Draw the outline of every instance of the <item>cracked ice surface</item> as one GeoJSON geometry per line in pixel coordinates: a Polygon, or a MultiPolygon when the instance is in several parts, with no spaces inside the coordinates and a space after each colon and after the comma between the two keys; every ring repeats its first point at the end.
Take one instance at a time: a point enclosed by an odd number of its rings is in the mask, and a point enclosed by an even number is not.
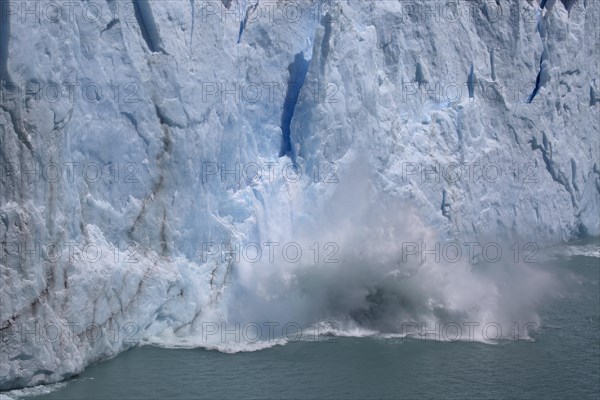
{"type": "MultiPolygon", "coordinates": [[[[58,381],[137,343],[129,338],[146,339],[169,335],[190,336],[199,323],[235,315],[234,308],[218,309],[217,303],[235,304],[240,289],[262,290],[304,279],[295,269],[280,275],[265,271],[260,282],[247,266],[238,268],[216,256],[205,261],[201,244],[288,240],[320,226],[320,221],[353,229],[344,211],[371,216],[371,204],[343,205],[360,190],[407,206],[393,210],[398,218],[412,220],[426,236],[470,240],[483,237],[510,239],[531,238],[548,245],[587,234],[599,235],[600,149],[598,119],[598,35],[599,3],[595,1],[544,2],[521,0],[502,6],[501,16],[490,1],[468,7],[472,12],[455,22],[428,20],[419,12],[409,14],[401,1],[299,1],[305,12],[291,20],[254,17],[246,11],[257,2],[216,1],[217,18],[199,1],[139,1],[136,8],[108,0],[97,2],[104,12],[98,19],[64,12],[59,21],[39,23],[11,15],[0,27],[0,74],[7,85],[31,81],[43,88],[62,82],[63,95],[55,102],[32,94],[3,97],[0,110],[2,171],[0,183],[0,235],[2,242],[0,313],[0,390],[58,381]],[[282,115],[286,106],[286,90],[263,90],[258,102],[220,91],[234,86],[289,82],[289,67],[299,53],[311,61],[290,125],[290,156],[305,167],[334,162],[340,166],[340,180],[361,177],[359,185],[317,183],[306,174],[295,184],[277,174],[273,180],[224,182],[205,178],[205,163],[221,164],[287,162],[277,157],[282,147],[282,115]],[[502,178],[489,180],[424,181],[419,174],[407,174],[407,165],[432,166],[434,162],[501,166],[502,178]],[[40,179],[28,184],[26,172],[53,164],[114,166],[97,181],[77,178],[40,179]],[[93,244],[102,256],[93,260],[76,245],[68,258],[55,262],[20,256],[22,248],[33,249],[39,244],[93,244]],[[34,327],[60,323],[69,327],[66,340],[39,340],[34,327]],[[458,84],[460,97],[437,89],[435,85],[458,84]],[[534,164],[535,180],[526,181],[524,167],[534,164]],[[64,83],[77,83],[72,100],[64,83]],[[239,282],[228,294],[228,280],[234,275],[239,282]],[[135,241],[134,260],[126,248],[135,241]],[[434,94],[422,95],[421,88],[433,88],[434,94]],[[328,11],[316,18],[313,9],[328,11]],[[119,19],[108,10],[118,7],[119,19]]],[[[471,309],[480,294],[467,299],[458,295],[459,278],[473,279],[465,266],[454,278],[433,268],[423,273],[444,288],[435,301],[459,311],[471,309]]],[[[386,232],[372,227],[368,234],[389,249],[371,248],[362,255],[384,260],[394,246],[385,244],[386,232]]],[[[415,313],[434,318],[430,297],[414,293],[415,313]]],[[[380,279],[375,273],[349,275],[349,290],[361,291],[357,282],[380,279]]],[[[302,317],[317,315],[317,302],[302,305],[302,317]]],[[[335,313],[357,302],[348,291],[335,313]]],[[[423,279],[421,288],[426,295],[437,290],[423,279]]],[[[285,2],[270,2],[273,12],[282,12],[285,2]]],[[[362,256],[348,250],[344,260],[362,256]]],[[[324,282],[336,281],[335,275],[323,275],[324,282]]],[[[327,234],[343,234],[328,226],[327,234]]]]}

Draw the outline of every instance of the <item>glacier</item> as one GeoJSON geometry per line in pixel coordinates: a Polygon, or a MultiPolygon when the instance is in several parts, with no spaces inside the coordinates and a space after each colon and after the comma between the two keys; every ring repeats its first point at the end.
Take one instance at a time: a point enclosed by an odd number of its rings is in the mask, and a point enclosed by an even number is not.
{"type": "Polygon", "coordinates": [[[494,265],[493,273],[478,273],[471,262],[399,262],[408,242],[534,242],[542,247],[600,234],[599,31],[600,5],[594,0],[435,1],[251,0],[217,0],[43,2],[2,0],[0,27],[1,128],[0,221],[1,253],[0,268],[0,391],[58,382],[137,344],[199,345],[198,333],[206,323],[284,321],[306,324],[327,320],[388,332],[396,332],[400,321],[537,321],[536,306],[557,285],[548,272],[519,262],[494,265]],[[338,262],[334,264],[276,261],[249,262],[230,255],[240,243],[293,243],[311,257],[310,246],[317,242],[323,254],[333,245],[338,262]]]}

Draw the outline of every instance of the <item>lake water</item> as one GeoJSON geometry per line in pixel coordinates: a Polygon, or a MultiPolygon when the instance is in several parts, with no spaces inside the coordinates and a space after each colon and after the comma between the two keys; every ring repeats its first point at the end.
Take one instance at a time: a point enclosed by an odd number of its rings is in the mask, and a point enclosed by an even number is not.
{"type": "Polygon", "coordinates": [[[204,399],[269,398],[300,399],[430,398],[525,399],[598,399],[600,395],[600,299],[599,284],[600,258],[577,255],[556,261],[556,266],[574,279],[568,290],[548,302],[541,311],[542,326],[534,341],[503,341],[495,344],[426,341],[415,339],[370,337],[340,337],[318,342],[295,342],[254,352],[228,354],[200,349],[167,349],[148,346],[130,350],[109,361],[89,367],[78,377],[58,386],[6,393],[11,397],[31,398],[36,400],[57,399],[204,399]],[[30,394],[47,392],[36,397],[30,394]]]}

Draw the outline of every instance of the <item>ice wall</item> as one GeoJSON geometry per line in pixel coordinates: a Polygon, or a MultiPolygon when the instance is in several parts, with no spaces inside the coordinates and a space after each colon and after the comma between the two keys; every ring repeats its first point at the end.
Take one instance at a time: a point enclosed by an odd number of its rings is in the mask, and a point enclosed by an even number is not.
{"type": "MultiPolygon", "coordinates": [[[[232,276],[244,283],[241,287],[261,290],[231,259],[212,254],[207,242],[234,247],[236,243],[292,239],[320,226],[318,216],[335,215],[326,231],[335,238],[335,226],[356,211],[346,205],[336,215],[335,208],[351,199],[387,198],[402,206],[386,209],[401,220],[416,218],[421,229],[445,239],[472,240],[483,237],[533,240],[545,245],[600,233],[598,216],[600,185],[598,106],[598,21],[600,9],[596,1],[451,2],[447,1],[189,1],[107,0],[80,4],[1,1],[0,73],[2,77],[0,211],[2,245],[0,311],[0,390],[58,381],[167,329],[185,336],[199,322],[215,317],[210,310],[226,293],[232,276]],[[263,166],[262,179],[252,179],[255,164],[263,166]],[[289,84],[302,80],[299,97],[289,84]],[[297,183],[290,178],[299,168],[304,172],[297,183]],[[306,77],[300,71],[304,59],[309,61],[306,77]],[[334,180],[326,166],[336,165],[334,180]]],[[[373,235],[387,247],[395,241],[393,228],[373,235]]],[[[358,201],[365,217],[376,206],[358,201]]],[[[371,276],[357,273],[353,285],[371,276]]],[[[471,307],[472,298],[457,305],[471,307]]],[[[453,297],[444,291],[439,301],[453,297]]]]}

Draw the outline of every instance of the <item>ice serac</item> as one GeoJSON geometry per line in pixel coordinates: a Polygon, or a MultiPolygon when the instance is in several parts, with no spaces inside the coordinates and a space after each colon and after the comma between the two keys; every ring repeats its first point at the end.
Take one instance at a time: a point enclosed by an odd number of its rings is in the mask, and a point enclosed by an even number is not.
{"type": "MultiPolygon", "coordinates": [[[[490,12],[490,1],[473,11],[469,25],[422,23],[422,14],[407,12],[393,2],[382,2],[372,10],[372,4],[356,4],[351,7],[343,6],[331,33],[331,49],[324,69],[315,68],[320,52],[314,52],[306,82],[325,82],[339,88],[340,102],[299,103],[296,112],[304,116],[292,131],[292,141],[301,147],[300,155],[310,164],[322,158],[340,159],[351,149],[359,149],[370,157],[372,167],[377,171],[375,184],[421,205],[431,223],[450,234],[465,237],[492,230],[502,236],[531,237],[551,241],[572,239],[579,231],[598,232],[598,220],[592,215],[598,211],[598,193],[593,190],[595,158],[598,154],[598,107],[582,106],[587,86],[596,80],[593,70],[599,63],[593,43],[599,35],[592,23],[599,13],[597,2],[570,2],[570,15],[560,1],[549,10],[539,10],[537,3],[524,1],[507,4],[490,12]],[[503,179],[439,179],[423,177],[423,166],[414,174],[407,174],[405,168],[408,161],[432,168],[437,160],[443,165],[473,163],[502,166],[503,179]],[[570,158],[583,159],[586,166],[576,172],[577,180],[588,182],[589,186],[575,194],[579,203],[575,206],[565,185],[558,183],[546,168],[542,153],[527,144],[534,139],[540,142],[544,136],[554,146],[559,168],[566,177],[571,173],[570,158]],[[451,220],[445,222],[437,200],[444,191],[453,204],[451,220]],[[517,178],[511,171],[527,168],[533,162],[535,172],[522,170],[517,178]],[[426,68],[428,82],[423,85],[423,72],[426,68]]],[[[317,32],[315,47],[322,36],[317,32]]]]}
{"type": "MultiPolygon", "coordinates": [[[[374,198],[404,205],[392,211],[396,219],[417,219],[425,231],[463,240],[484,236],[508,239],[533,238],[544,245],[599,233],[598,20],[600,3],[595,1],[458,2],[470,11],[445,24],[419,9],[410,11],[402,1],[305,1],[297,3],[305,11],[291,15],[287,4],[222,0],[222,2],[132,0],[132,2],[105,1],[100,16],[63,12],[58,19],[0,18],[0,73],[4,95],[0,104],[0,390],[58,381],[79,373],[89,364],[111,357],[142,340],[170,333],[178,337],[192,336],[200,323],[228,317],[214,305],[226,300],[233,304],[238,293],[231,288],[252,288],[251,273],[204,247],[207,243],[222,243],[226,252],[238,243],[290,239],[306,230],[315,235],[321,212],[335,234],[337,224],[352,233],[341,205],[352,198],[366,218],[386,224],[390,219],[360,201],[368,191],[374,198]],[[215,166],[286,161],[285,154],[310,171],[335,162],[340,166],[338,186],[307,173],[296,184],[277,172],[274,180],[222,179],[215,166]],[[407,166],[431,169],[435,163],[498,165],[500,177],[424,180],[421,173],[407,173],[407,166]],[[60,82],[62,96],[55,102],[37,93],[60,82]],[[101,179],[90,179],[78,166],[102,166],[101,179]],[[49,164],[62,166],[62,179],[43,178],[49,164]],[[62,257],[58,261],[46,252],[60,245],[62,257]],[[27,83],[28,89],[19,94],[10,83],[27,83]],[[258,99],[245,90],[262,86],[262,95],[258,99]],[[298,97],[289,83],[303,81],[298,97]],[[248,6],[259,8],[246,21],[248,6]]],[[[431,295],[412,293],[412,298],[397,296],[394,304],[412,305],[403,313],[392,314],[436,318],[452,309],[454,316],[485,307],[479,298],[465,299],[452,290],[462,284],[434,268],[405,274],[422,283],[433,282],[431,295]]],[[[369,310],[393,311],[379,306],[390,292],[379,288],[387,284],[374,270],[356,271],[343,282],[355,292],[338,290],[342,301],[329,308],[361,322],[374,319],[369,310]]],[[[378,245],[356,254],[340,244],[341,260],[368,254],[387,272],[378,245]]],[[[325,288],[299,273],[297,280],[318,291],[313,298],[327,299],[325,288]]],[[[490,297],[492,290],[480,294],[492,312],[499,309],[490,297]]],[[[373,237],[385,244],[387,231],[372,228],[373,237]]],[[[336,280],[331,270],[319,278],[322,283],[336,280]]],[[[411,296],[412,287],[403,287],[403,296],[411,296]]],[[[304,304],[304,317],[315,310],[304,304]]]]}

